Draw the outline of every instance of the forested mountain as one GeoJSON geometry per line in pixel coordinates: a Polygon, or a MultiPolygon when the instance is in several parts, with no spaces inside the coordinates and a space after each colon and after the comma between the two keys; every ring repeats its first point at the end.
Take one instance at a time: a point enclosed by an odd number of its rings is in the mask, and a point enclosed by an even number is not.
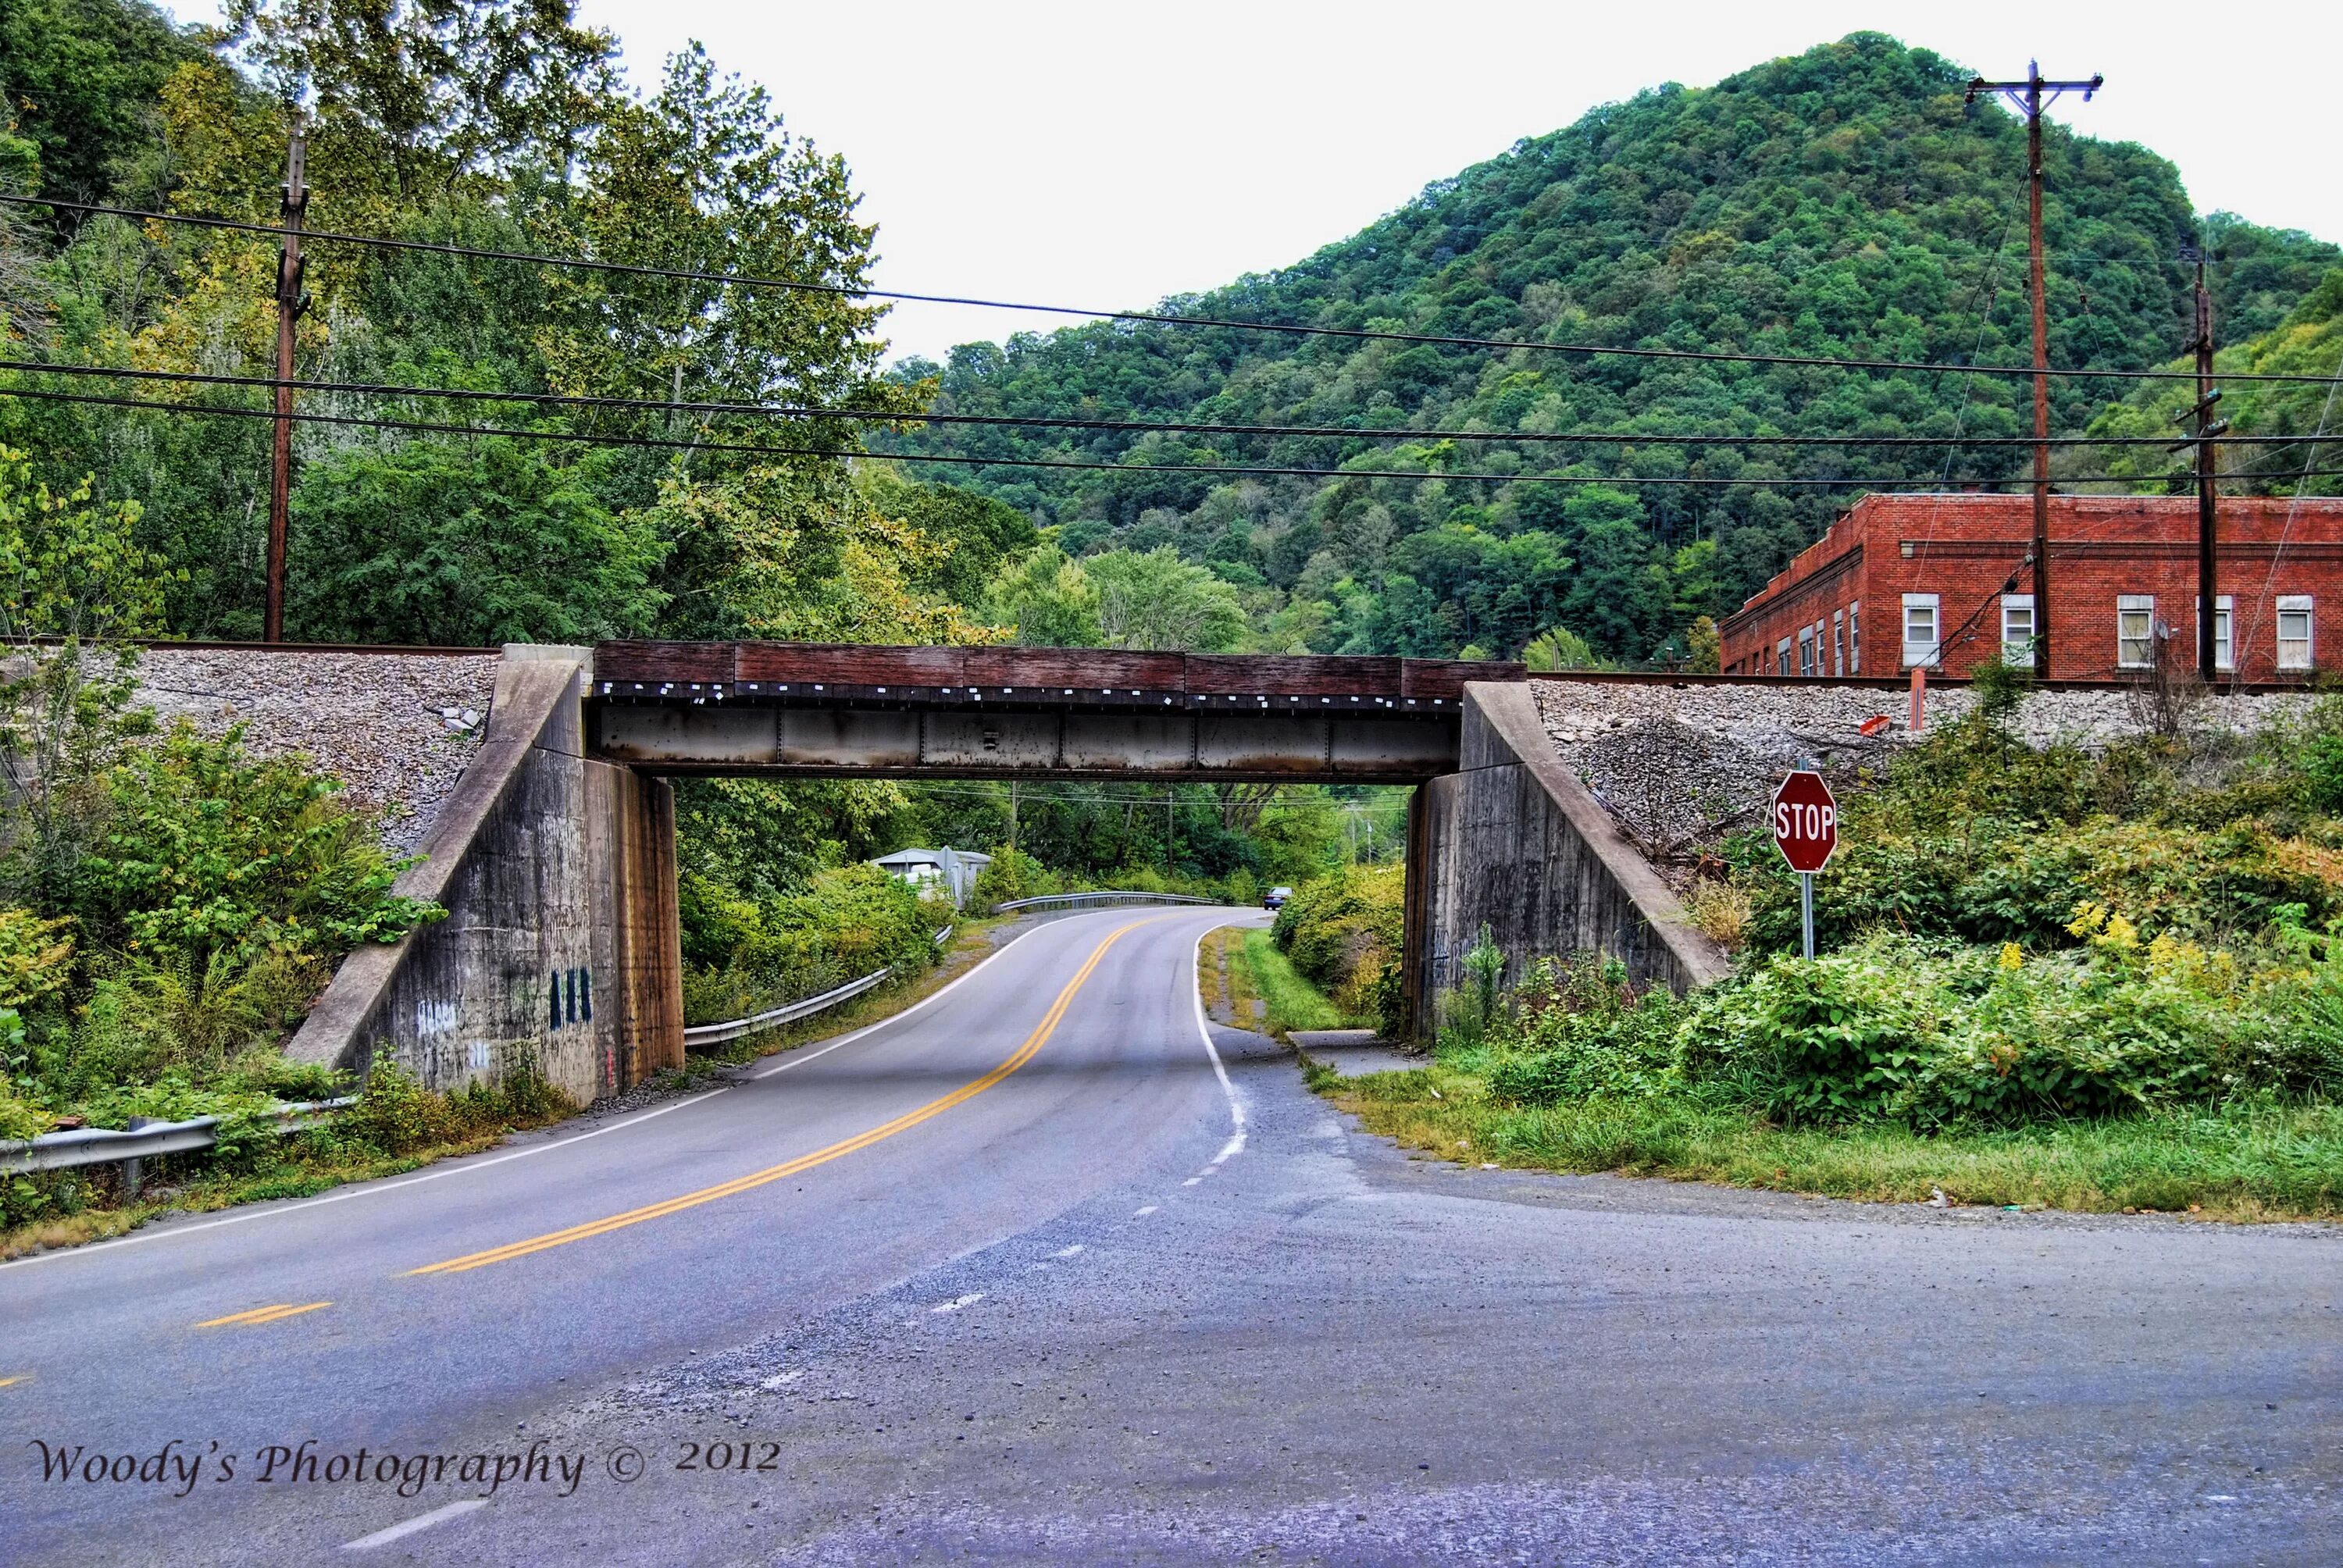
{"type": "MultiPolygon", "coordinates": [[[[296,638],[471,644],[647,635],[1532,656],[1564,662],[1702,658],[1704,619],[1739,601],[1869,481],[2007,480],[2016,452],[1757,446],[1751,437],[2011,435],[2026,429],[2024,380],[1659,359],[1111,321],[885,369],[884,310],[859,301],[874,246],[843,159],[795,136],[762,92],[688,47],[642,92],[619,81],[615,38],[581,24],[568,0],[231,0],[219,30],[182,29],[144,0],[7,0],[0,5],[0,193],[273,224],[292,112],[307,116],[312,228],[616,264],[635,273],[312,241],[295,356],[304,414],[295,444],[287,631],[296,638]],[[1396,429],[1408,434],[1256,437],[872,423],[870,412],[1396,429]],[[856,410],[857,418],[715,413],[724,401],[856,410]],[[1176,464],[1283,466],[1309,474],[1230,482],[1176,464]],[[1019,466],[1038,457],[1110,464],[1105,472],[1019,466]],[[1564,475],[1572,484],[1499,484],[1478,475],[1564,475]],[[737,276],[797,279],[818,292],[745,286],[737,276]]],[[[1872,34],[1690,90],[1662,86],[1519,145],[1291,268],[1166,306],[1179,315],[1455,337],[2013,365],[2025,362],[2023,129],[2000,104],[1964,102],[1965,69],[1872,34]]],[[[259,631],[269,429],[277,246],[267,235],[0,204],[0,357],[38,367],[0,370],[0,574],[80,558],[153,561],[158,631],[226,638],[259,631]],[[64,374],[71,366],[162,377],[108,381],[64,374]]],[[[2189,331],[2187,242],[2207,246],[2227,352],[2252,364],[2330,371],[2343,283],[2335,246],[2194,210],[2162,159],[2054,129],[2049,136],[2051,309],[2058,364],[2131,367],[2171,361],[2189,331]]],[[[921,792],[861,782],[800,790],[696,787],[684,807],[699,904],[919,837],[997,842],[1011,824],[1068,864],[1294,873],[1333,831],[1326,800],[1196,796],[1176,830],[1109,790],[1015,805],[986,788],[921,792]]],[[[2173,396],[2062,379],[2060,428],[2163,431],[2173,396]]],[[[2328,417],[2304,387],[2227,405],[2241,424],[2290,433],[2328,417]]],[[[73,593],[30,597],[0,579],[0,635],[65,629],[73,593]]],[[[2141,458],[2081,448],[2063,459],[2071,480],[2141,458]]]]}
{"type": "MultiPolygon", "coordinates": [[[[996,467],[917,469],[986,490],[1056,526],[1068,551],[1174,547],[1238,587],[1269,647],[1509,655],[1556,622],[1585,636],[1602,655],[1642,660],[1680,643],[1687,621],[1738,604],[1844,508],[1862,480],[2001,481],[2023,471],[2021,451],[1683,446],[1670,435],[2007,436],[2030,430],[2025,380],[1607,357],[1108,322],[956,349],[946,366],[913,361],[895,372],[906,387],[935,377],[938,411],[1290,426],[1468,430],[1521,437],[1594,431],[1645,436],[1629,446],[1121,434],[930,425],[901,439],[900,451],[1004,460],[996,467]],[[1425,480],[1285,478],[1231,485],[1150,465],[1225,462],[1423,471],[1425,480]],[[1458,477],[1463,471],[1589,474],[1666,481],[1845,478],[1845,487],[1498,485],[1458,477]],[[1121,463],[1106,473],[1018,467],[1006,460],[1039,457],[1121,463]]],[[[1659,86],[1434,185],[1402,210],[1287,269],[1163,306],[1177,315],[1455,337],[2017,366],[2027,363],[2024,125],[1997,101],[1964,102],[1969,70],[1878,35],[1858,35],[1694,90],[1659,86]]],[[[2140,146],[2097,142],[2053,124],[2046,136],[2054,365],[2147,367],[2178,355],[2191,330],[2187,245],[2207,247],[2220,330],[2234,342],[2275,329],[2338,258],[2334,246],[2193,210],[2172,166],[2140,146]]],[[[2055,382],[2055,427],[2081,433],[2126,390],[2119,383],[2055,382]]],[[[2093,472],[2105,454],[2076,453],[2063,471],[2093,472]]]]}

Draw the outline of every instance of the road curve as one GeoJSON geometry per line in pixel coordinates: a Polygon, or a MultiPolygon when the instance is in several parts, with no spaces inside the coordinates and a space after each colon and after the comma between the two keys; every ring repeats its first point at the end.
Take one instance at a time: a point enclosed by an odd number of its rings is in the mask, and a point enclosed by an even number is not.
{"type": "Polygon", "coordinates": [[[1599,1178],[1552,1178],[1405,1159],[1325,1109],[1267,1041],[1201,1024],[1191,967],[1197,938],[1232,912],[1114,910],[1039,926],[914,1012],[842,1040],[769,1060],[731,1088],[361,1189],[146,1231],[125,1241],[0,1268],[0,1560],[32,1563],[1322,1562],[2332,1562],[2343,1531],[2343,1256],[2334,1230],[1887,1210],[1599,1178]]]}

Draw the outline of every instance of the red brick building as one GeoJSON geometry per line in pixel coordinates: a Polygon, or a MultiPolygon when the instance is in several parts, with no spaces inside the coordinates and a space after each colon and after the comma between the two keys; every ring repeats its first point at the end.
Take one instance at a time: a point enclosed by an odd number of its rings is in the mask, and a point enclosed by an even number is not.
{"type": "MultiPolygon", "coordinates": [[[[1896,675],[1920,665],[1960,676],[1998,655],[2030,664],[2035,623],[2028,553],[2033,528],[2030,494],[1868,495],[1720,627],[1723,671],[1781,676],[1896,675]]],[[[2114,679],[2150,667],[2156,639],[2168,637],[2167,651],[2190,667],[2196,662],[2197,502],[2193,497],[2052,497],[2050,521],[2051,676],[2062,679],[2114,679]]],[[[2343,667],[2343,499],[2221,498],[2217,575],[2217,652],[2221,668],[2247,680],[2307,679],[2316,668],[2343,667]]]]}

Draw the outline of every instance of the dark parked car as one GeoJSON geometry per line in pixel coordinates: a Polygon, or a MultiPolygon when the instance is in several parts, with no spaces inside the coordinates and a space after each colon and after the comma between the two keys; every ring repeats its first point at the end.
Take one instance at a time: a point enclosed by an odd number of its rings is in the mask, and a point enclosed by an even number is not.
{"type": "Polygon", "coordinates": [[[1292,890],[1286,886],[1276,886],[1268,891],[1263,900],[1263,908],[1272,911],[1280,910],[1292,897],[1292,890]]]}

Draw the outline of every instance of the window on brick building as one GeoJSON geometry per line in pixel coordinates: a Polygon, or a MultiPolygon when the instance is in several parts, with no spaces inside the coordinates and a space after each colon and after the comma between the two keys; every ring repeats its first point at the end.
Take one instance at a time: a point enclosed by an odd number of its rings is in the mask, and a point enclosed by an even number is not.
{"type": "Polygon", "coordinates": [[[2004,594],[2001,599],[2001,654],[2004,664],[2030,665],[2033,661],[2036,633],[2034,602],[2032,594],[2004,594]]]}
{"type": "Polygon", "coordinates": [[[2155,600],[2153,596],[2124,595],[2117,598],[2117,666],[2126,668],[2147,668],[2153,665],[2155,600]]]}
{"type": "Polygon", "coordinates": [[[1847,616],[1849,662],[1849,673],[1857,675],[1861,673],[1860,648],[1858,618],[1859,610],[1859,600],[1848,606],[1847,616]]]}
{"type": "Polygon", "coordinates": [[[1933,594],[1908,593],[1902,596],[1904,622],[1903,634],[1903,662],[1906,667],[1936,666],[1940,658],[1939,596],[1933,594]]]}
{"type": "Polygon", "coordinates": [[[1845,611],[1834,611],[1832,622],[1832,672],[1835,677],[1846,674],[1845,626],[1845,611]]]}
{"type": "Polygon", "coordinates": [[[1777,674],[1785,677],[1792,673],[1792,640],[1785,637],[1777,645],[1777,674]]]}
{"type": "Polygon", "coordinates": [[[1816,673],[1815,665],[1816,646],[1815,629],[1812,626],[1804,626],[1799,628],[1797,638],[1797,658],[1798,674],[1802,677],[1812,677],[1816,673]]]}
{"type": "Polygon", "coordinates": [[[2314,667],[2313,628],[2313,598],[2308,596],[2281,596],[2277,601],[2277,667],[2282,670],[2308,670],[2314,667]]]}

